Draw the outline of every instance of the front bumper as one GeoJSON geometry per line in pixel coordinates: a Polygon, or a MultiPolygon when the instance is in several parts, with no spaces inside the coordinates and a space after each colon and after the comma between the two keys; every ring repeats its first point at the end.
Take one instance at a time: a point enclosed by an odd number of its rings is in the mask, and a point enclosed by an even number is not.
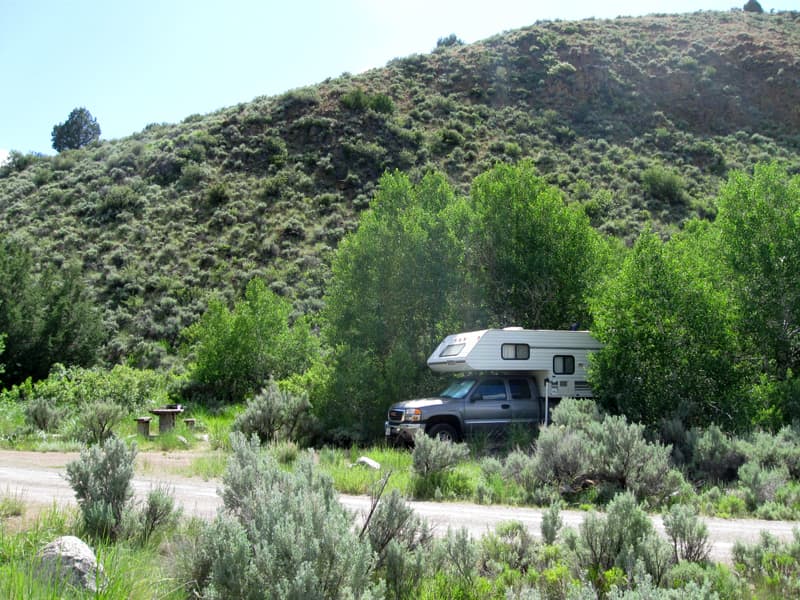
{"type": "Polygon", "coordinates": [[[401,439],[405,441],[409,441],[412,440],[417,431],[424,430],[424,423],[393,423],[389,421],[385,421],[385,435],[387,439],[394,440],[401,439]]]}

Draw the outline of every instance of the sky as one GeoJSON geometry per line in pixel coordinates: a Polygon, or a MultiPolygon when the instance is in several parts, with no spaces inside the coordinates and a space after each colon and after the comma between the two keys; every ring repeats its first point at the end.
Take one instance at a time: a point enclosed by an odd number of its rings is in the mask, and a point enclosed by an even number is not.
{"type": "MultiPolygon", "coordinates": [[[[625,0],[607,1],[571,0],[567,2],[530,0],[107,0],[0,0],[0,164],[11,150],[53,154],[51,134],[54,125],[64,122],[73,108],[86,107],[98,121],[102,139],[114,139],[134,134],[152,123],[176,123],[193,114],[204,114],[265,95],[274,95],[348,73],[356,74],[385,64],[392,59],[433,50],[438,39],[453,34],[467,44],[544,20],[570,20],[741,8],[746,0],[625,0]]],[[[765,11],[794,9],[795,0],[760,0],[765,11]]]]}

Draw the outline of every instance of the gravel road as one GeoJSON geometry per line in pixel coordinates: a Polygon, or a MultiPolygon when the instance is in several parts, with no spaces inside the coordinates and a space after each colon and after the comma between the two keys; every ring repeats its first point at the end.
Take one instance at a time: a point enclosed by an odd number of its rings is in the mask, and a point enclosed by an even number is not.
{"type": "MultiPolygon", "coordinates": [[[[37,505],[74,505],[74,495],[65,477],[65,465],[76,458],[78,454],[0,451],[0,494],[14,494],[22,497],[26,503],[37,505]]],[[[211,519],[222,504],[217,491],[220,482],[177,476],[170,471],[171,466],[188,462],[193,456],[187,453],[140,453],[137,459],[137,474],[133,481],[136,497],[143,497],[155,485],[166,483],[172,488],[174,496],[186,513],[211,519]]],[[[488,506],[465,503],[415,502],[409,502],[418,514],[428,520],[437,532],[445,532],[449,527],[458,528],[465,527],[476,539],[502,522],[514,520],[524,523],[535,536],[539,536],[542,516],[541,509],[501,506],[488,506]]],[[[783,539],[791,539],[793,528],[800,526],[797,522],[736,519],[705,518],[712,543],[712,559],[724,562],[730,561],[732,547],[736,540],[751,542],[757,541],[762,530],[766,530],[783,539]]],[[[369,498],[362,496],[341,495],[342,504],[358,515],[364,515],[369,505],[369,498]]],[[[561,515],[565,526],[577,528],[587,513],[576,511],[562,511],[561,515]]],[[[651,517],[657,530],[663,534],[663,525],[659,515],[651,517]]]]}

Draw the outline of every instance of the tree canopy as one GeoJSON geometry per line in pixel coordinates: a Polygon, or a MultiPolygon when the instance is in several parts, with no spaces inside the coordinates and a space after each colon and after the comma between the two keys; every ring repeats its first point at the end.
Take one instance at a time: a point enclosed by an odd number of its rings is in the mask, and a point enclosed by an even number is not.
{"type": "Polygon", "coordinates": [[[54,126],[52,132],[52,147],[59,152],[69,149],[77,149],[86,145],[99,139],[101,132],[100,126],[92,115],[86,108],[80,107],[72,110],[65,122],[54,126]]]}

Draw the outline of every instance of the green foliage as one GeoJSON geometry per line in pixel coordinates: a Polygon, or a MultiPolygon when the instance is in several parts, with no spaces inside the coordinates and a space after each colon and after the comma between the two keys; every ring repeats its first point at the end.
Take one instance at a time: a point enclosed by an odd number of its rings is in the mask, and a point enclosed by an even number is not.
{"type": "Polygon", "coordinates": [[[392,402],[413,396],[430,376],[423,361],[453,320],[452,313],[461,309],[449,299],[458,297],[463,301],[463,285],[459,269],[463,256],[463,236],[458,235],[464,206],[456,200],[453,190],[442,175],[427,175],[415,186],[406,175],[395,173],[383,177],[371,209],[363,214],[358,230],[342,241],[333,260],[332,275],[325,299],[323,336],[332,351],[333,367],[327,389],[319,399],[312,396],[316,414],[329,429],[348,427],[341,435],[351,438],[378,436],[386,407],[392,402]]]}
{"type": "Polygon", "coordinates": [[[473,267],[481,284],[482,297],[492,310],[492,319],[501,323],[519,325],[531,328],[568,328],[575,323],[588,323],[589,317],[584,297],[596,282],[604,246],[581,209],[565,204],[560,192],[536,174],[532,163],[526,162],[518,166],[498,165],[474,180],[471,193],[475,216],[471,237],[473,267]]]}
{"type": "Polygon", "coordinates": [[[800,291],[797,285],[797,274],[800,267],[800,239],[797,234],[800,224],[800,176],[790,176],[778,163],[756,165],[752,176],[739,172],[734,172],[720,193],[717,223],[721,233],[721,243],[724,260],[733,272],[734,280],[731,289],[739,308],[738,327],[752,342],[756,360],[767,375],[782,380],[790,376],[789,369],[797,373],[800,366],[800,291]]]}
{"type": "Polygon", "coordinates": [[[226,403],[237,402],[254,393],[271,378],[279,379],[304,370],[311,364],[316,352],[316,344],[307,321],[299,320],[289,326],[290,304],[270,290],[262,279],[253,279],[248,283],[244,297],[230,311],[221,300],[212,300],[200,321],[188,328],[185,334],[193,348],[194,358],[191,376],[208,398],[226,403]]]}
{"type": "Polygon", "coordinates": [[[417,475],[423,478],[440,474],[452,468],[469,456],[469,447],[465,444],[460,444],[442,440],[427,435],[422,431],[414,437],[414,447],[412,453],[412,468],[417,475]]]}
{"type": "Polygon", "coordinates": [[[52,147],[58,152],[70,149],[78,149],[98,140],[101,132],[100,127],[96,120],[86,108],[81,107],[73,109],[65,122],[54,126],[52,132],[52,147]]]}
{"type": "Polygon", "coordinates": [[[768,594],[772,597],[792,597],[800,594],[800,529],[794,528],[792,539],[784,542],[766,531],[761,531],[761,539],[756,543],[750,545],[737,541],[734,545],[732,553],[734,563],[738,571],[743,574],[750,580],[756,582],[756,589],[768,594]]]}
{"type": "Polygon", "coordinates": [[[654,425],[662,420],[677,417],[687,424],[701,426],[715,421],[728,427],[745,426],[751,416],[749,405],[743,396],[740,384],[742,373],[737,367],[737,340],[730,327],[731,313],[726,295],[704,276],[709,252],[709,235],[699,226],[665,244],[652,232],[642,233],[619,271],[592,300],[595,323],[594,334],[606,345],[592,357],[592,380],[600,401],[607,410],[625,415],[633,421],[654,425]]]}
{"type": "Polygon", "coordinates": [[[128,447],[124,441],[111,438],[104,442],[82,451],[79,459],[66,465],[66,477],[74,491],[81,511],[85,531],[91,536],[103,539],[116,539],[122,533],[123,519],[133,496],[132,478],[136,451],[135,445],[128,447]]]}
{"type": "Polygon", "coordinates": [[[536,444],[535,453],[529,456],[520,452],[512,453],[506,460],[505,471],[531,495],[542,486],[558,490],[559,494],[573,495],[591,486],[598,486],[606,493],[624,490],[631,492],[640,500],[648,500],[657,505],[681,487],[683,480],[679,473],[671,468],[669,447],[646,441],[642,424],[628,424],[624,417],[599,415],[591,400],[564,399],[553,411],[553,424],[542,430],[536,444]]]}
{"type": "Polygon", "coordinates": [[[262,443],[280,440],[296,441],[303,432],[304,424],[307,429],[308,412],[311,407],[307,395],[294,393],[280,389],[274,382],[270,381],[268,386],[248,401],[245,410],[237,416],[232,425],[231,430],[240,432],[248,438],[255,434],[262,443]]]}
{"type": "Polygon", "coordinates": [[[105,335],[101,319],[77,268],[71,267],[60,269],[54,266],[38,267],[28,246],[8,237],[0,237],[0,331],[5,334],[3,358],[5,365],[4,381],[8,386],[19,383],[29,376],[38,379],[46,377],[52,365],[57,362],[87,366],[93,362],[105,335]]]}
{"type": "Polygon", "coordinates": [[[25,406],[25,419],[28,424],[43,432],[52,432],[58,429],[61,423],[64,411],[55,406],[52,400],[44,397],[37,396],[30,399],[25,406]]]}
{"type": "Polygon", "coordinates": [[[727,482],[735,480],[739,469],[745,461],[746,457],[740,448],[740,444],[734,439],[727,435],[716,425],[711,425],[697,436],[696,444],[693,452],[692,471],[696,479],[714,482],[727,482]]]}
{"type": "Polygon", "coordinates": [[[685,183],[679,174],[669,169],[659,166],[655,166],[645,170],[642,175],[642,182],[645,189],[653,198],[669,205],[681,203],[685,200],[684,195],[684,191],[685,183]]]}
{"type": "Polygon", "coordinates": [[[590,512],[579,527],[578,544],[574,550],[582,568],[588,570],[596,589],[609,589],[603,583],[603,574],[613,568],[621,569],[623,573],[633,574],[637,561],[641,561],[648,574],[656,585],[660,584],[669,566],[671,549],[656,533],[648,516],[636,503],[635,498],[627,492],[616,496],[610,503],[605,518],[590,512]]]}
{"type": "Polygon", "coordinates": [[[127,414],[123,407],[115,403],[105,400],[98,400],[85,404],[81,409],[77,420],[76,427],[81,439],[88,444],[104,444],[113,434],[113,429],[118,426],[127,414]]]}
{"type": "Polygon", "coordinates": [[[248,442],[241,434],[232,434],[233,453],[223,480],[223,499],[225,508],[201,536],[191,563],[191,580],[195,582],[197,592],[208,598],[301,597],[310,598],[382,597],[383,591],[370,580],[373,564],[373,555],[368,542],[359,540],[352,530],[352,517],[339,502],[329,479],[316,472],[309,456],[301,459],[293,473],[286,473],[261,449],[257,437],[248,442]]]}
{"type": "Polygon", "coordinates": [[[559,531],[564,523],[560,515],[561,502],[553,502],[543,514],[542,517],[541,529],[542,537],[545,543],[550,545],[555,544],[559,531]]]}
{"type": "Polygon", "coordinates": [[[394,104],[390,98],[384,94],[367,94],[362,88],[357,87],[342,95],[341,100],[341,105],[350,110],[357,111],[362,111],[369,108],[379,113],[390,114],[394,112],[395,108],[394,104]]]}
{"type": "Polygon", "coordinates": [[[687,505],[675,504],[663,517],[664,528],[667,536],[672,543],[675,562],[684,561],[703,563],[707,561],[711,547],[708,538],[708,530],[706,524],[699,519],[694,508],[687,505]]]}

